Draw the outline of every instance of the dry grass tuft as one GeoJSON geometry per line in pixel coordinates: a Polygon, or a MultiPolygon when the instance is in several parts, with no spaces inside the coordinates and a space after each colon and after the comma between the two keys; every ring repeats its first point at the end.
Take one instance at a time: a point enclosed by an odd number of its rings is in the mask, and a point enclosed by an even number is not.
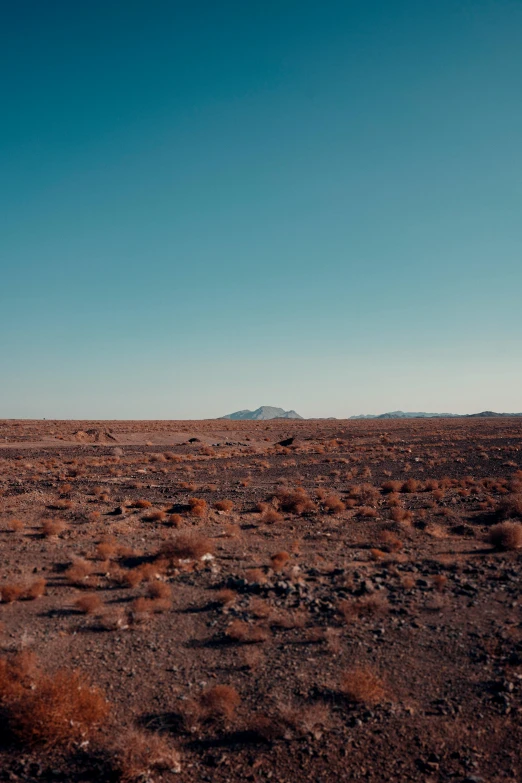
{"type": "Polygon", "coordinates": [[[86,593],[86,594],[76,599],[75,606],[78,611],[84,614],[95,615],[102,613],[104,606],[102,599],[96,593],[86,593]]]}
{"type": "Polygon", "coordinates": [[[36,746],[67,748],[80,741],[87,741],[95,729],[102,725],[109,715],[110,707],[103,694],[98,688],[90,686],[81,673],[77,671],[58,670],[54,675],[45,675],[38,669],[36,659],[22,653],[12,659],[0,659],[0,702],[10,731],[22,745],[29,748],[36,746]]]}
{"type": "Polygon", "coordinates": [[[376,705],[383,702],[386,696],[386,690],[382,679],[375,673],[373,669],[367,666],[356,666],[344,673],[341,683],[341,692],[351,701],[358,703],[369,705],[376,705]]]}
{"type": "Polygon", "coordinates": [[[232,511],[234,507],[233,501],[225,499],[214,502],[214,509],[219,511],[228,512],[232,511]]]}
{"type": "Polygon", "coordinates": [[[496,548],[502,550],[516,550],[522,547],[522,524],[512,521],[507,521],[496,524],[492,527],[488,534],[488,541],[496,548]]]}
{"type": "Polygon", "coordinates": [[[207,554],[212,554],[214,551],[214,542],[210,539],[195,533],[186,533],[164,542],[160,548],[158,556],[167,558],[173,560],[180,560],[199,559],[207,554]]]}
{"type": "Polygon", "coordinates": [[[177,773],[181,772],[180,756],[179,751],[172,747],[164,737],[136,729],[130,729],[118,737],[110,748],[111,763],[121,783],[133,783],[140,781],[152,780],[151,775],[157,771],[163,771],[177,773]]]}
{"type": "Polygon", "coordinates": [[[226,685],[217,685],[208,689],[201,694],[199,701],[202,711],[203,717],[207,719],[223,718],[230,721],[234,716],[235,712],[241,701],[239,694],[234,687],[226,685]]]}
{"type": "Polygon", "coordinates": [[[206,516],[208,509],[206,501],[199,498],[193,497],[189,498],[188,502],[191,514],[196,517],[201,518],[206,516]]]}
{"type": "Polygon", "coordinates": [[[57,537],[66,530],[67,526],[63,521],[59,520],[52,520],[44,520],[41,526],[41,531],[43,536],[48,538],[57,537]]]}
{"type": "Polygon", "coordinates": [[[250,644],[260,643],[266,641],[269,637],[268,630],[259,626],[251,625],[236,618],[228,627],[225,632],[227,637],[231,640],[239,643],[250,644]]]}
{"type": "Polygon", "coordinates": [[[276,553],[271,556],[270,560],[272,568],[275,572],[281,571],[289,561],[290,557],[289,553],[285,551],[281,551],[276,553]]]}

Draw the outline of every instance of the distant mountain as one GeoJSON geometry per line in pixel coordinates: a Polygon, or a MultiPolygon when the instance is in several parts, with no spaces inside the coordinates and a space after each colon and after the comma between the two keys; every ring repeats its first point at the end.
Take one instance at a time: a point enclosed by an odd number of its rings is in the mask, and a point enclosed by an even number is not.
{"type": "Polygon", "coordinates": [[[447,417],[451,418],[460,416],[459,414],[445,413],[408,412],[398,411],[390,412],[377,415],[358,415],[349,417],[352,419],[378,419],[427,418],[436,418],[447,417]]]}
{"type": "Polygon", "coordinates": [[[302,419],[304,418],[293,410],[286,411],[281,408],[269,406],[262,406],[253,411],[249,410],[242,410],[220,417],[221,419],[238,420],[267,420],[279,418],[290,419],[302,419]]]}
{"type": "Polygon", "coordinates": [[[361,415],[351,416],[350,419],[382,419],[425,418],[451,418],[474,417],[521,417],[522,413],[497,413],[490,411],[485,411],[480,413],[470,414],[436,413],[395,411],[376,415],[361,415]]]}

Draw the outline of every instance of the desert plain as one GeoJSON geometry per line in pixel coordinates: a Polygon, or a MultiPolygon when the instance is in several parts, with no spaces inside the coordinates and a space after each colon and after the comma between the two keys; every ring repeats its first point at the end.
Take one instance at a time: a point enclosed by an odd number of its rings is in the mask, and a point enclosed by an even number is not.
{"type": "Polygon", "coordinates": [[[331,781],[496,783],[521,781],[522,669],[522,418],[467,418],[369,421],[316,420],[228,421],[0,421],[0,781],[130,781],[327,783],[331,781]]]}

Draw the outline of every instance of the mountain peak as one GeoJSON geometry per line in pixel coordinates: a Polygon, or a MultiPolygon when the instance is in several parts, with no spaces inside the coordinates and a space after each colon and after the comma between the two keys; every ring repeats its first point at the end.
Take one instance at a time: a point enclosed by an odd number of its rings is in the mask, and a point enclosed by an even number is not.
{"type": "Polygon", "coordinates": [[[294,419],[303,419],[295,410],[290,410],[286,411],[282,408],[270,406],[262,406],[253,411],[247,409],[235,412],[219,418],[233,420],[268,420],[277,418],[294,419]]]}

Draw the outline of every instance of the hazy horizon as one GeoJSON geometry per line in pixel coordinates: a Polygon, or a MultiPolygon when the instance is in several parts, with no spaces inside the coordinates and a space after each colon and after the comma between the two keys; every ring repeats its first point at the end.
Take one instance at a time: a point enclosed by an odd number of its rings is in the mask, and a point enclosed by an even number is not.
{"type": "Polygon", "coordinates": [[[4,75],[0,151],[1,365],[0,418],[163,419],[211,418],[266,404],[295,410],[304,417],[344,417],[398,410],[458,413],[522,411],[522,288],[521,153],[522,5],[507,0],[370,2],[140,2],[41,3],[33,0],[2,9],[0,61],[4,75]]]}

